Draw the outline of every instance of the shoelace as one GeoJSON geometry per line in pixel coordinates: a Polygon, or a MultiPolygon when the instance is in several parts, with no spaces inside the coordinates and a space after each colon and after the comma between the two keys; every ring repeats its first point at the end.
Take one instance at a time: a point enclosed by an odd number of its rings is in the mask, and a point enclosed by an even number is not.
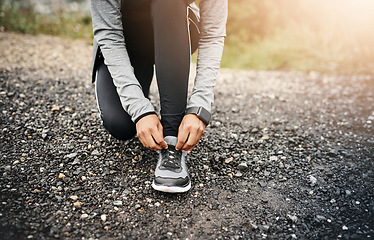
{"type": "Polygon", "coordinates": [[[181,151],[176,151],[174,146],[170,146],[170,144],[168,149],[162,149],[161,151],[162,157],[162,161],[161,165],[164,167],[174,168],[174,169],[182,167],[181,166],[181,155],[182,155],[181,151]]]}

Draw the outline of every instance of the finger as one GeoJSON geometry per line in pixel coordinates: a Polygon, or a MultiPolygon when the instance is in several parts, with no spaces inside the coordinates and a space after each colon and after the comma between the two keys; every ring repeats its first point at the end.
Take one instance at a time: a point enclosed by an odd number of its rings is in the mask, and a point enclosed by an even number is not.
{"type": "Polygon", "coordinates": [[[178,133],[177,144],[175,148],[177,150],[181,149],[186,142],[189,136],[189,131],[185,130],[182,126],[182,128],[180,128],[178,133]]]}
{"type": "Polygon", "coordinates": [[[151,139],[150,147],[154,150],[160,150],[166,148],[168,146],[163,137],[162,130],[162,126],[160,127],[158,126],[155,128],[150,129],[150,134],[152,141],[151,139]]]}
{"type": "Polygon", "coordinates": [[[149,148],[147,146],[147,142],[144,134],[138,133],[137,136],[139,140],[142,144],[144,147],[149,148]]]}
{"type": "Polygon", "coordinates": [[[182,150],[187,151],[192,151],[192,150],[197,144],[201,138],[204,132],[202,132],[204,131],[200,128],[195,131],[196,132],[190,133],[190,135],[187,142],[186,142],[182,148],[182,150]]]}
{"type": "Polygon", "coordinates": [[[164,139],[162,131],[162,125],[161,128],[159,128],[155,131],[152,132],[152,135],[155,143],[159,146],[160,146],[161,149],[167,149],[168,147],[168,146],[164,139]]]}
{"type": "Polygon", "coordinates": [[[156,141],[153,135],[151,133],[150,138],[151,138],[150,143],[150,149],[153,150],[161,150],[162,148],[156,141]]]}
{"type": "Polygon", "coordinates": [[[191,151],[197,143],[198,140],[196,132],[194,133],[190,133],[188,138],[184,145],[181,147],[182,151],[191,151]]]}
{"type": "Polygon", "coordinates": [[[148,133],[144,133],[141,138],[141,142],[143,143],[143,146],[151,150],[159,150],[162,148],[157,144],[156,144],[152,135],[149,131],[148,133]]]}
{"type": "Polygon", "coordinates": [[[154,146],[157,150],[166,149],[167,149],[168,146],[164,139],[163,140],[162,136],[160,136],[156,137],[155,134],[152,135],[153,141],[155,144],[155,146],[154,146]]]}
{"type": "Polygon", "coordinates": [[[147,135],[146,135],[144,136],[143,137],[143,142],[142,142],[144,147],[149,148],[147,149],[153,150],[153,148],[151,144],[153,140],[154,139],[150,139],[151,137],[147,135]]]}
{"type": "Polygon", "coordinates": [[[161,125],[161,129],[157,126],[154,128],[150,129],[149,134],[152,140],[151,141],[150,146],[152,150],[160,150],[164,148],[167,148],[167,145],[163,138],[162,131],[162,127],[161,125]]]}
{"type": "Polygon", "coordinates": [[[167,149],[168,147],[168,145],[164,139],[163,139],[161,143],[158,144],[160,145],[162,149],[167,149]]]}

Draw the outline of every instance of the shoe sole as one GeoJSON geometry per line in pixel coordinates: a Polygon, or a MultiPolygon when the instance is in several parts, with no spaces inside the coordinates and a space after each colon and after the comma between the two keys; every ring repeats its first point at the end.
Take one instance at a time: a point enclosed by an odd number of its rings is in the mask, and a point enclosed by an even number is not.
{"type": "Polygon", "coordinates": [[[189,191],[191,187],[191,182],[186,186],[185,187],[169,186],[157,185],[153,180],[152,184],[152,188],[158,191],[170,193],[183,193],[189,191]]]}

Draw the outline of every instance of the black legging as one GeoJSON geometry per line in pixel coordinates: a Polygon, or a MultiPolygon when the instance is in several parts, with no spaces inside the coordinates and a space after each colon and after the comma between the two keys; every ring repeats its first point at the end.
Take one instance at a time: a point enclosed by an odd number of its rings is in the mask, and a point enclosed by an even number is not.
{"type": "MultiPolygon", "coordinates": [[[[160,96],[161,114],[161,121],[164,131],[164,136],[177,136],[179,126],[183,117],[186,106],[191,53],[195,48],[198,37],[195,33],[191,36],[188,26],[187,6],[184,0],[125,0],[122,7],[124,34],[126,46],[135,75],[142,87],[144,95],[148,98],[151,81],[153,77],[153,67],[155,63],[157,82],[160,96]],[[190,36],[194,46],[191,52],[190,41],[190,36]]],[[[115,138],[123,140],[131,139],[136,133],[135,125],[128,114],[123,109],[111,76],[101,56],[96,71],[96,95],[102,121],[104,126],[115,138]]]]}

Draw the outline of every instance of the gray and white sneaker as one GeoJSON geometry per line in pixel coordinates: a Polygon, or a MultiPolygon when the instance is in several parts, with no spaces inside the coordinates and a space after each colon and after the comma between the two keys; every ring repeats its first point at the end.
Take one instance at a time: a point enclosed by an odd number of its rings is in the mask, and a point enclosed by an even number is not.
{"type": "Polygon", "coordinates": [[[187,152],[183,152],[180,150],[174,150],[177,143],[177,138],[172,136],[166,136],[165,140],[168,145],[168,149],[163,149],[159,151],[159,157],[156,168],[155,173],[154,179],[152,185],[154,189],[159,191],[173,193],[178,193],[187,192],[191,187],[190,178],[186,163],[187,157],[187,152]]]}

